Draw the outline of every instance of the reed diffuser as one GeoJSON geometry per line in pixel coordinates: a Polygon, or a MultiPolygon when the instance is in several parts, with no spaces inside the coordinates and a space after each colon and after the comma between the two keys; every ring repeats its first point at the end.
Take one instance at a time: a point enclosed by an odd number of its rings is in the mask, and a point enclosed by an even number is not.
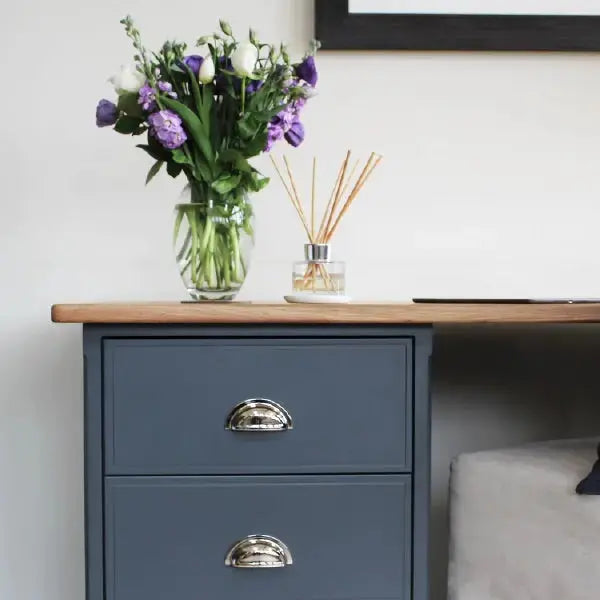
{"type": "Polygon", "coordinates": [[[282,169],[274,157],[270,157],[276,171],[299,218],[308,240],[305,246],[305,260],[294,264],[293,272],[293,289],[296,300],[319,301],[332,297],[338,301],[345,296],[345,263],[333,260],[331,248],[332,239],[344,216],[383,157],[373,152],[359,172],[360,160],[355,161],[352,167],[352,154],[349,149],[339,170],[328,201],[319,220],[318,216],[317,185],[317,158],[313,159],[309,219],[303,207],[294,176],[287,157],[282,157],[286,170],[282,169]]]}

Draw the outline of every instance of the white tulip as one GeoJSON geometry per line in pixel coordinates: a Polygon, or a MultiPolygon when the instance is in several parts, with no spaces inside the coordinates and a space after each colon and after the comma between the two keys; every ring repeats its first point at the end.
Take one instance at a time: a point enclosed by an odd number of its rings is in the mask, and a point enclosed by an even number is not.
{"type": "Polygon", "coordinates": [[[109,80],[113,85],[118,95],[128,92],[133,93],[137,93],[144,84],[146,80],[145,75],[139,72],[134,65],[122,65],[119,72],[110,78],[109,80]]]}
{"type": "Polygon", "coordinates": [[[258,57],[258,51],[256,47],[249,42],[244,42],[239,44],[231,57],[232,65],[236,73],[244,78],[253,75],[258,57]]]}
{"type": "Polygon", "coordinates": [[[215,65],[211,55],[206,56],[200,67],[199,72],[199,81],[204,84],[207,84],[212,82],[215,76],[215,65]]]}

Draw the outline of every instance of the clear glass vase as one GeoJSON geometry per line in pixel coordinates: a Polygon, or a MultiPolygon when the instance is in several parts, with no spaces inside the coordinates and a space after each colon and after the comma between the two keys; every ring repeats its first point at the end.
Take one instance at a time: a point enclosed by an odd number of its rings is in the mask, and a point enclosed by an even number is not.
{"type": "Polygon", "coordinates": [[[188,186],[184,191],[184,196],[192,201],[176,204],[173,242],[178,268],[185,286],[192,299],[198,301],[228,301],[234,299],[241,288],[249,269],[251,254],[254,243],[253,212],[249,197],[245,196],[240,200],[228,203],[217,197],[202,195],[188,186]]]}

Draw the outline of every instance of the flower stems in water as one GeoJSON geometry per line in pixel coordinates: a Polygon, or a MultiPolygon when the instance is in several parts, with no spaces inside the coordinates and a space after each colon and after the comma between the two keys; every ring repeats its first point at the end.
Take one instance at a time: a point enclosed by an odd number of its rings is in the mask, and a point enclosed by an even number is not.
{"type": "Polygon", "coordinates": [[[242,236],[253,235],[249,219],[249,214],[240,219],[240,214],[227,217],[210,215],[211,210],[203,206],[190,204],[179,206],[175,222],[174,240],[176,245],[175,249],[181,276],[195,289],[201,291],[225,291],[239,288],[245,279],[247,269],[242,252],[242,236]],[[188,230],[181,236],[183,226],[188,230]]]}

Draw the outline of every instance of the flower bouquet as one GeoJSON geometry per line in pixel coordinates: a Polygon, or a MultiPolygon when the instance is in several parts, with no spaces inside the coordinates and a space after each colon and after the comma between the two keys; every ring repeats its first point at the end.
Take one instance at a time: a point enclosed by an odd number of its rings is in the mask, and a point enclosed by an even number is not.
{"type": "Polygon", "coordinates": [[[300,62],[292,62],[285,46],[262,43],[252,29],[247,41],[237,41],[228,23],[220,21],[220,32],[199,39],[196,46],[206,48],[206,55],[188,54],[186,43],[167,41],[158,52],[150,52],[144,46],[130,16],[121,21],[135,49],[134,66],[121,67],[121,72],[111,79],[118,96],[116,103],[103,98],[96,108],[96,122],[99,127],[112,126],[119,134],[146,136],[146,142],[136,145],[154,159],[146,179],[147,184],[164,166],[172,178],[183,174],[187,180],[186,201],[176,206],[174,232],[175,251],[180,273],[193,299],[232,299],[239,290],[247,273],[253,240],[253,212],[249,197],[270,182],[250,164],[249,159],[271,149],[282,138],[295,148],[303,142],[306,133],[299,117],[307,99],[313,96],[318,77],[314,57],[319,44],[313,40],[309,50],[300,62]]]}

